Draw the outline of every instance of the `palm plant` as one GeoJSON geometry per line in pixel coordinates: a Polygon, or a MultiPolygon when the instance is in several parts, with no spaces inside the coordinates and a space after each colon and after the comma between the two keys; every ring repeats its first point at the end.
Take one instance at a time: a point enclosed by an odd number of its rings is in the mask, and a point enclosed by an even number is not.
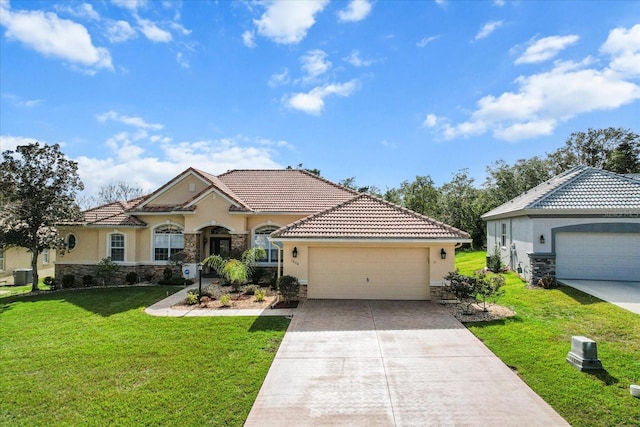
{"type": "Polygon", "coordinates": [[[253,269],[255,268],[258,261],[266,257],[266,252],[264,248],[257,247],[246,250],[242,254],[240,260],[224,258],[219,255],[212,255],[204,259],[202,263],[212,268],[227,282],[233,286],[234,291],[238,292],[241,285],[247,282],[253,269]]]}

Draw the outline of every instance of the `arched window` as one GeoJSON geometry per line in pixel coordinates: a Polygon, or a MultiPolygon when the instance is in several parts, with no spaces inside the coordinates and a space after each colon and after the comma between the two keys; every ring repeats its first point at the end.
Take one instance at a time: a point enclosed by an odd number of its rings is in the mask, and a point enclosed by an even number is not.
{"type": "Polygon", "coordinates": [[[154,231],[154,261],[168,261],[171,255],[183,251],[184,247],[184,237],[182,229],[175,225],[170,224],[157,227],[154,231]]]}
{"type": "Polygon", "coordinates": [[[113,262],[124,262],[125,258],[125,235],[120,233],[113,233],[109,235],[109,256],[113,262]]]}
{"type": "Polygon", "coordinates": [[[280,227],[268,225],[256,229],[254,233],[254,247],[261,247],[265,249],[266,253],[266,257],[259,260],[259,262],[268,263],[276,263],[278,259],[278,252],[279,248],[268,240],[268,236],[274,231],[280,227]]]}
{"type": "Polygon", "coordinates": [[[66,249],[71,252],[77,245],[77,239],[75,235],[73,234],[68,234],[66,237],[65,241],[66,245],[66,249]]]}

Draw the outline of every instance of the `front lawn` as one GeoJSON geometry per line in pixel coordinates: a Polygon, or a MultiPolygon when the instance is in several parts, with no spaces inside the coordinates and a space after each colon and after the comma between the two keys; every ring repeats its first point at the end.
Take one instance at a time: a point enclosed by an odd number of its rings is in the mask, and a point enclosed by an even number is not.
{"type": "Polygon", "coordinates": [[[273,359],[289,322],[284,317],[215,317],[163,318],[149,316],[143,312],[144,308],[179,288],[155,287],[116,288],[60,291],[31,296],[16,296],[0,299],[0,425],[15,426],[58,425],[134,425],[200,426],[207,425],[241,426],[246,418],[273,359]]]}
{"type": "MultiPolygon", "coordinates": [[[[637,426],[640,419],[640,401],[630,396],[629,385],[640,383],[640,316],[568,287],[551,290],[527,289],[526,284],[513,273],[506,273],[506,294],[497,302],[518,312],[515,317],[482,324],[467,324],[468,328],[508,365],[517,371],[521,378],[573,426],[637,426]],[[565,360],[571,346],[571,336],[582,335],[597,341],[598,355],[606,371],[596,374],[583,373],[573,367],[565,360]]],[[[485,252],[460,252],[456,257],[456,265],[463,274],[469,274],[485,266],[485,252]]]]}

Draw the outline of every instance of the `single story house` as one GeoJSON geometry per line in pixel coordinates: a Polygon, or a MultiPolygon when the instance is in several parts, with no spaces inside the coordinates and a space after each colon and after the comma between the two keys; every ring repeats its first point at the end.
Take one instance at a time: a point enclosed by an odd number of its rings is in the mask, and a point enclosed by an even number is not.
{"type": "Polygon", "coordinates": [[[483,215],[487,225],[487,241],[488,255],[497,247],[505,264],[532,284],[536,284],[541,277],[549,275],[558,279],[610,280],[615,281],[640,281],[640,179],[636,176],[622,175],[591,167],[579,166],[558,175],[483,215]]]}
{"type": "MultiPolygon", "coordinates": [[[[19,247],[9,247],[5,248],[0,248],[0,284],[13,284],[13,275],[15,270],[26,269],[31,269],[31,265],[32,255],[27,249],[19,247]]],[[[41,277],[48,275],[53,275],[54,263],[56,259],[56,250],[45,250],[39,255],[37,264],[38,272],[41,277]]]]}
{"type": "Polygon", "coordinates": [[[129,202],[116,202],[85,211],[83,222],[61,225],[60,229],[68,243],[68,251],[56,261],[56,276],[95,274],[95,264],[107,256],[122,266],[120,275],[133,270],[142,275],[149,271],[161,272],[173,253],[184,251],[188,258],[182,269],[191,277],[196,277],[198,263],[207,256],[217,254],[226,257],[239,254],[250,247],[264,247],[268,255],[258,265],[272,268],[279,273],[297,277],[311,298],[430,299],[430,287],[442,285],[443,276],[454,269],[454,253],[457,246],[470,241],[468,233],[374,197],[356,192],[303,170],[233,170],[217,176],[190,167],[149,195],[129,202]]]}

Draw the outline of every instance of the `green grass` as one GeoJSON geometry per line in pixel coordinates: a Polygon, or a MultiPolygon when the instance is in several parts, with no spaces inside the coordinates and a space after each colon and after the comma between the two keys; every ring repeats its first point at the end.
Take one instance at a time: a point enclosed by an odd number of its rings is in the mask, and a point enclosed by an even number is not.
{"type": "MultiPolygon", "coordinates": [[[[2,298],[17,295],[31,292],[32,286],[31,282],[30,284],[20,286],[4,285],[0,286],[0,291],[4,291],[0,293],[0,298],[2,298]]],[[[44,278],[40,278],[39,281],[39,286],[38,284],[40,290],[49,290],[50,288],[42,283],[44,278]]]]}
{"type": "Polygon", "coordinates": [[[215,317],[165,318],[148,316],[143,308],[168,295],[168,287],[141,287],[60,291],[31,296],[14,296],[0,300],[0,426],[79,425],[238,426],[243,425],[290,321],[282,317],[215,317]]]}
{"type": "MultiPolygon", "coordinates": [[[[514,318],[480,324],[467,324],[468,329],[484,342],[506,364],[516,369],[521,378],[573,426],[636,426],[640,424],[640,401],[630,396],[629,385],[640,383],[640,316],[569,287],[551,290],[527,289],[526,284],[513,273],[506,273],[506,294],[497,302],[518,312],[514,318]],[[598,374],[583,373],[574,368],[565,360],[571,346],[571,336],[582,335],[597,341],[598,356],[606,370],[598,374]]],[[[460,252],[456,257],[456,266],[465,275],[485,266],[485,252],[460,252]]]]}

